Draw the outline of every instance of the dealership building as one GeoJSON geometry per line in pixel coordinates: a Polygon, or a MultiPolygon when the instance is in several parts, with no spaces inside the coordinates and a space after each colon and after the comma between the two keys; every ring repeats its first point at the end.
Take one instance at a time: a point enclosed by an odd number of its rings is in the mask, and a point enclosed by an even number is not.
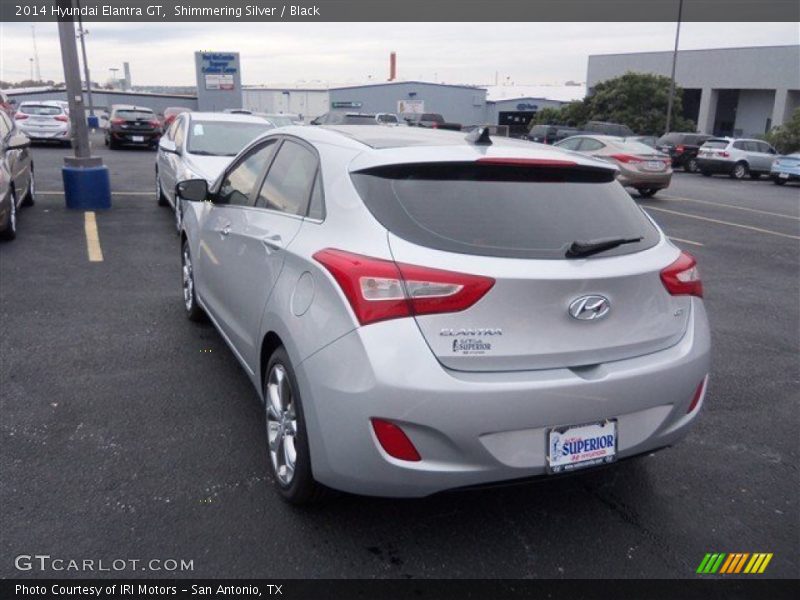
{"type": "MultiPolygon", "coordinates": [[[[683,89],[683,116],[696,122],[698,131],[718,135],[750,137],[764,134],[773,127],[785,123],[800,105],[800,45],[791,45],[678,51],[676,65],[676,84],[683,89]]],[[[623,54],[591,55],[588,61],[587,86],[589,95],[598,83],[631,72],[671,76],[673,53],[668,51],[623,54]]]]}

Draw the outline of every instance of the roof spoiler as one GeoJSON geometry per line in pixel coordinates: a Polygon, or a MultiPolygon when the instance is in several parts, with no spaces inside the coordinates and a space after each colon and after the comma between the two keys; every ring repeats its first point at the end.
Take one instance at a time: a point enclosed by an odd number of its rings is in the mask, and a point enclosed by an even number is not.
{"type": "Polygon", "coordinates": [[[487,146],[492,145],[493,143],[489,135],[489,126],[481,126],[469,133],[465,138],[467,142],[474,145],[487,146]]]}

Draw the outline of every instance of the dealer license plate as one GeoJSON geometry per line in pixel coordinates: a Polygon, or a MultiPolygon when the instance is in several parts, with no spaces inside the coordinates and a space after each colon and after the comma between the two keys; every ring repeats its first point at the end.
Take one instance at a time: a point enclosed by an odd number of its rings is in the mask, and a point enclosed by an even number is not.
{"type": "Polygon", "coordinates": [[[617,447],[617,422],[614,418],[603,422],[555,428],[549,429],[547,437],[547,468],[549,473],[559,473],[612,462],[616,459],[617,447]]]}
{"type": "Polygon", "coordinates": [[[649,161],[645,163],[645,168],[648,170],[659,171],[664,169],[664,163],[661,161],[649,161]]]}
{"type": "Polygon", "coordinates": [[[132,141],[135,142],[144,142],[144,136],[132,136],[132,141]]]}
{"type": "Polygon", "coordinates": [[[789,174],[787,173],[780,173],[779,176],[779,178],[783,179],[787,179],[789,178],[789,174]]]}

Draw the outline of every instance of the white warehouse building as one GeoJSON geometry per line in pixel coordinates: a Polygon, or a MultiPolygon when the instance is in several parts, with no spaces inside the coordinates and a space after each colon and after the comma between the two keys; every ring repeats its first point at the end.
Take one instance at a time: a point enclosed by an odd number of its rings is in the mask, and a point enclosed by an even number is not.
{"type": "MultiPolygon", "coordinates": [[[[676,84],[684,89],[683,104],[683,116],[695,121],[698,131],[715,135],[751,137],[764,134],[773,127],[785,123],[800,105],[800,45],[790,45],[678,51],[676,66],[676,84]]],[[[621,54],[591,55],[588,62],[587,86],[589,95],[598,83],[631,72],[670,76],[673,52],[667,51],[621,54]]]]}

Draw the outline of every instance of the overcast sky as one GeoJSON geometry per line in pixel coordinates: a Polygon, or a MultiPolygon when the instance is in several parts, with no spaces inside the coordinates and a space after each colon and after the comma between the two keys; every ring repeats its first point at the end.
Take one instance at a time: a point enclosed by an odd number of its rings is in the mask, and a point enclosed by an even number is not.
{"type": "MultiPolygon", "coordinates": [[[[593,54],[663,50],[673,49],[675,23],[259,23],[192,23],[172,24],[88,23],[87,46],[92,79],[104,83],[110,76],[110,67],[121,68],[124,61],[130,61],[134,85],[195,85],[193,55],[194,50],[237,51],[241,52],[243,84],[324,82],[351,83],[387,79],[389,51],[398,52],[399,77],[403,79],[434,80],[449,83],[492,84],[498,71],[500,79],[523,84],[561,84],[568,80],[585,81],[588,55],[593,54]]],[[[683,23],[681,34],[681,49],[792,44],[800,43],[798,23],[683,23]]],[[[10,81],[29,79],[33,47],[30,24],[0,23],[0,79],[10,81]]],[[[42,79],[63,80],[56,23],[38,23],[36,29],[42,79]]]]}

